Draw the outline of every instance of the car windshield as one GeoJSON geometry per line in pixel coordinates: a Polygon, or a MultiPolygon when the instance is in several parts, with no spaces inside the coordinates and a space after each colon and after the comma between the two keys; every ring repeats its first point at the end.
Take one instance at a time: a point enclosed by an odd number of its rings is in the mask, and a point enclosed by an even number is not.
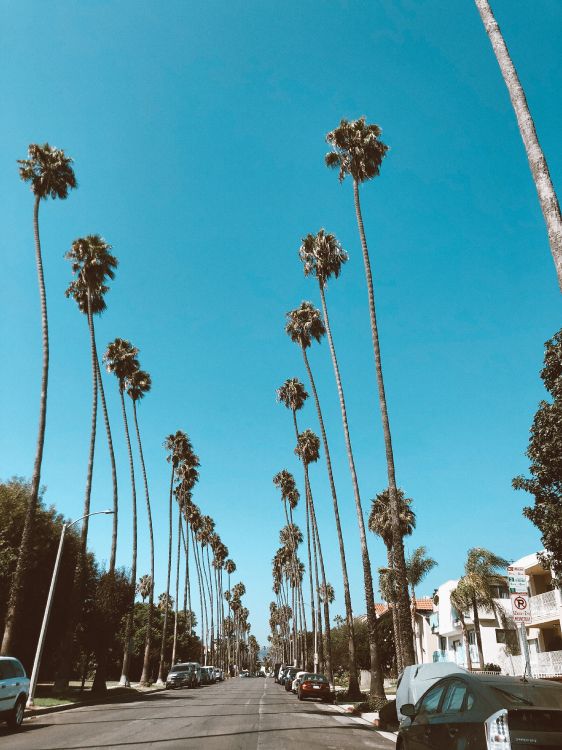
{"type": "Polygon", "coordinates": [[[325,676],[321,674],[310,673],[303,676],[302,681],[321,683],[327,683],[328,681],[325,676]]]}
{"type": "Polygon", "coordinates": [[[189,670],[189,667],[185,665],[176,665],[171,668],[170,673],[171,674],[182,672],[185,672],[189,670]]]}
{"type": "Polygon", "coordinates": [[[536,685],[521,683],[521,685],[513,685],[498,687],[493,685],[492,688],[498,697],[504,702],[506,707],[516,707],[531,706],[545,708],[553,708],[562,709],[562,687],[556,686],[551,686],[536,685]]]}

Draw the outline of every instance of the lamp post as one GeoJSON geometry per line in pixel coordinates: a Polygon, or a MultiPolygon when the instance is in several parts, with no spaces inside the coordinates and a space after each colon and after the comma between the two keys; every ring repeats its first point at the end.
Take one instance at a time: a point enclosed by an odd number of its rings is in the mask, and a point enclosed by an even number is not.
{"type": "Polygon", "coordinates": [[[27,702],[27,707],[30,708],[34,707],[34,698],[45,639],[55,590],[58,576],[66,532],[70,527],[83,520],[92,516],[102,514],[110,515],[114,513],[113,509],[95,512],[85,515],[78,519],[72,522],[63,524],[59,545],[54,567],[47,601],[40,633],[33,666],[30,682],[29,696],[27,702]]]}

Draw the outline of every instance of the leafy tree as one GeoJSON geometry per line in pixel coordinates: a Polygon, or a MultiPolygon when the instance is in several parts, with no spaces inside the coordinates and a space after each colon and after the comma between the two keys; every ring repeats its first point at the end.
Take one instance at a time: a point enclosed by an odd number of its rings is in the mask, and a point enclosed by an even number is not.
{"type": "Polygon", "coordinates": [[[540,374],[551,399],[540,402],[531,427],[529,444],[526,454],[530,461],[530,478],[519,476],[513,480],[514,489],[523,489],[534,496],[534,506],[524,508],[524,515],[540,530],[542,543],[546,551],[540,556],[544,565],[552,570],[557,586],[562,586],[562,328],[545,345],[544,366],[540,374]]]}
{"type": "Polygon", "coordinates": [[[326,135],[326,139],[333,149],[325,157],[326,166],[338,169],[341,183],[348,174],[352,177],[356,217],[362,249],[367,287],[377,386],[387,465],[388,487],[392,510],[393,553],[398,595],[397,608],[400,624],[402,651],[402,659],[405,665],[413,664],[415,660],[404,552],[398,517],[399,501],[396,481],[394,455],[383,374],[371,265],[361,211],[359,185],[379,175],[382,162],[389,148],[380,140],[381,130],[377,124],[367,124],[364,117],[354,121],[342,119],[338,127],[326,135]]]}
{"type": "Polygon", "coordinates": [[[539,142],[534,123],[525,94],[501,31],[490,6],[488,0],[474,0],[495,54],[511,100],[525,148],[529,164],[547,229],[550,246],[560,288],[562,289],[562,219],[558,198],[552,182],[547,162],[539,142]]]}
{"type": "Polygon", "coordinates": [[[41,312],[42,340],[42,368],[38,434],[36,446],[36,452],[28,500],[28,506],[19,546],[16,564],[11,580],[10,594],[4,624],[4,628],[0,654],[4,655],[13,653],[15,632],[19,625],[19,616],[22,605],[29,550],[32,540],[34,520],[39,501],[40,482],[46,421],[49,357],[49,343],[47,306],[39,228],[39,211],[40,201],[49,198],[66,199],[70,190],[77,186],[71,158],[66,156],[64,152],[46,143],[42,146],[31,144],[28,148],[28,159],[18,160],[20,177],[23,181],[31,183],[31,189],[35,197],[33,218],[35,245],[35,253],[41,312]]]}

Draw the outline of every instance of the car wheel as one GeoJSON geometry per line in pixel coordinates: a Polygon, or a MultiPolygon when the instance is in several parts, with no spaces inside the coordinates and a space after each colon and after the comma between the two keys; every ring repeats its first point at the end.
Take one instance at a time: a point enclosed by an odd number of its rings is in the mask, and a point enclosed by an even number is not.
{"type": "Polygon", "coordinates": [[[23,696],[20,696],[17,701],[14,708],[10,714],[7,723],[10,728],[15,729],[19,729],[22,723],[24,717],[25,707],[25,700],[23,696]]]}
{"type": "Polygon", "coordinates": [[[303,697],[299,690],[299,692],[297,694],[298,700],[302,701],[303,699],[303,697]]]}

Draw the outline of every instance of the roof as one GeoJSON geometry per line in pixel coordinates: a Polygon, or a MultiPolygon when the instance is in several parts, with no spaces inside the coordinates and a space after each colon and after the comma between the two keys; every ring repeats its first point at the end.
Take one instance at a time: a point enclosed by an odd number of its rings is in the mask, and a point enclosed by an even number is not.
{"type": "MultiPolygon", "coordinates": [[[[416,598],[416,611],[421,612],[432,612],[434,608],[433,599],[430,597],[416,598]]],[[[388,604],[384,603],[375,602],[375,610],[378,618],[389,610],[388,604]]],[[[366,621],[366,615],[358,615],[355,619],[362,621],[366,621]]]]}

